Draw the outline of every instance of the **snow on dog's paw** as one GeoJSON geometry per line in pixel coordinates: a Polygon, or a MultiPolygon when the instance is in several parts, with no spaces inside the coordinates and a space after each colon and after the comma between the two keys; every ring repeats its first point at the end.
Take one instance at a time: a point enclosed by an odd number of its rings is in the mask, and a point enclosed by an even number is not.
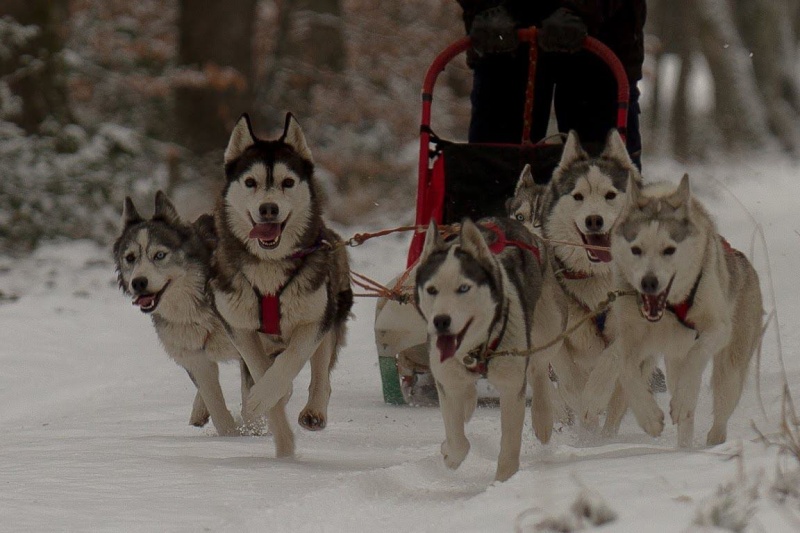
{"type": "Polygon", "coordinates": [[[646,433],[653,437],[657,437],[661,435],[665,425],[664,418],[664,414],[658,406],[652,396],[649,401],[644,402],[635,412],[636,417],[639,424],[646,433]]]}
{"type": "Polygon", "coordinates": [[[441,452],[446,466],[450,469],[457,469],[466,457],[470,449],[470,445],[468,441],[464,439],[464,443],[460,446],[450,445],[446,439],[441,446],[441,452]]]}
{"type": "Polygon", "coordinates": [[[327,423],[326,416],[320,412],[306,408],[300,414],[298,418],[298,422],[300,426],[310,431],[318,431],[324,429],[327,423]]]}

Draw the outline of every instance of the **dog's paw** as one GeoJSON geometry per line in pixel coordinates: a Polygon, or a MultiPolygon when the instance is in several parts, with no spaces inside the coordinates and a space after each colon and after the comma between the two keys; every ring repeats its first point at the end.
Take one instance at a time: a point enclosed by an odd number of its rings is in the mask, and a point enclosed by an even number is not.
{"type": "Polygon", "coordinates": [[[327,423],[326,416],[320,412],[306,408],[300,414],[298,418],[298,422],[300,426],[310,431],[318,431],[324,429],[327,423]]]}
{"type": "Polygon", "coordinates": [[[200,428],[206,425],[210,419],[210,415],[204,406],[202,412],[192,411],[189,422],[192,426],[200,428]]]}
{"type": "Polygon", "coordinates": [[[506,481],[514,475],[519,469],[519,461],[518,459],[515,461],[508,461],[506,465],[501,460],[498,464],[495,477],[495,481],[502,482],[506,481]]]}
{"type": "Polygon", "coordinates": [[[653,437],[659,437],[663,431],[665,424],[663,411],[658,406],[654,399],[650,397],[649,401],[647,401],[634,410],[637,420],[641,428],[649,435],[653,437]]]}
{"type": "Polygon", "coordinates": [[[678,424],[684,421],[690,420],[693,418],[696,402],[687,401],[684,396],[674,396],[670,402],[670,416],[673,424],[678,424]]]}
{"type": "Polygon", "coordinates": [[[450,469],[457,469],[466,457],[470,449],[470,444],[465,438],[464,442],[458,445],[454,445],[446,440],[441,444],[441,452],[446,466],[450,469]]]}

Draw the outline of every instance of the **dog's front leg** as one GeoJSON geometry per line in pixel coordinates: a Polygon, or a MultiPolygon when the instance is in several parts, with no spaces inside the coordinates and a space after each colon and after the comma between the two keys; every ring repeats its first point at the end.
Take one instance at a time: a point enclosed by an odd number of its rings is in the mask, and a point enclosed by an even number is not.
{"type": "MultiPolygon", "coordinates": [[[[271,360],[267,358],[258,332],[253,330],[233,329],[230,333],[231,340],[239,352],[253,380],[257,383],[262,379],[270,365],[271,360]]],[[[294,436],[285,413],[285,406],[291,395],[291,385],[277,404],[266,410],[268,423],[275,442],[276,452],[277,457],[291,457],[294,453],[294,436]]],[[[247,387],[250,391],[242,403],[242,415],[246,426],[250,428],[256,428],[260,426],[261,412],[257,412],[250,407],[253,386],[247,387]]]]}
{"type": "Polygon", "coordinates": [[[583,421],[595,420],[607,407],[614,393],[620,371],[620,363],[622,358],[620,353],[621,343],[611,343],[600,355],[588,379],[580,400],[580,416],[583,421]]]}
{"type": "Polygon", "coordinates": [[[278,403],[286,394],[291,392],[292,382],[317,349],[323,340],[318,331],[319,325],[315,322],[299,325],[292,331],[285,350],[276,357],[273,363],[260,379],[258,379],[252,388],[248,397],[247,408],[250,415],[257,415],[265,413],[278,403]]]}
{"type": "Polygon", "coordinates": [[[695,411],[701,385],[703,372],[710,359],[718,352],[723,349],[731,334],[731,323],[720,322],[710,329],[702,332],[688,352],[684,360],[679,364],[674,392],[670,402],[670,413],[673,424],[678,424],[678,447],[691,447],[693,439],[695,411]]]}
{"type": "Polygon", "coordinates": [[[478,396],[470,394],[469,387],[474,388],[474,384],[461,380],[450,380],[446,383],[442,383],[437,377],[436,381],[441,413],[445,428],[445,439],[441,446],[441,453],[446,466],[451,469],[457,469],[466,457],[470,449],[470,444],[465,435],[465,425],[468,419],[467,414],[471,412],[468,402],[476,402],[478,396]]]}
{"type": "Polygon", "coordinates": [[[219,372],[217,363],[210,361],[204,357],[197,357],[191,363],[187,370],[209,412],[212,421],[217,431],[220,436],[233,436],[239,434],[233,417],[227,408],[219,381],[219,372]]]}
{"type": "Polygon", "coordinates": [[[311,377],[309,387],[309,395],[307,403],[298,418],[298,423],[306,429],[313,431],[325,429],[327,422],[327,410],[331,392],[330,373],[335,352],[338,348],[336,331],[332,329],[326,333],[311,359],[311,377]]]}
{"type": "Polygon", "coordinates": [[[510,358],[497,358],[491,362],[489,377],[491,382],[498,390],[500,398],[501,422],[501,443],[495,478],[498,481],[506,481],[518,471],[521,446],[522,432],[525,414],[525,368],[518,359],[510,358]]]}
{"type": "Polygon", "coordinates": [[[648,372],[654,367],[647,360],[650,356],[644,353],[645,348],[642,342],[637,342],[632,339],[644,336],[631,336],[627,343],[623,343],[618,339],[613,342],[611,346],[620,343],[619,347],[613,348],[622,354],[621,370],[619,380],[627,397],[629,405],[633,411],[640,426],[647,433],[651,436],[656,437],[662,433],[664,426],[664,414],[658,405],[650,388],[650,373],[645,374],[645,368],[648,372]]]}
{"type": "Polygon", "coordinates": [[[197,427],[201,427],[205,426],[209,419],[210,415],[199,391],[197,391],[193,403],[192,411],[190,417],[190,425],[197,427]]]}

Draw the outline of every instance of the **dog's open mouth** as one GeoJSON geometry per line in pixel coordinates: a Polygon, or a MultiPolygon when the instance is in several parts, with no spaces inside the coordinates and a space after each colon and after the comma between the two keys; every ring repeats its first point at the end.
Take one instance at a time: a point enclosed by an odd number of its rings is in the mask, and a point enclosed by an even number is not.
{"type": "Polygon", "coordinates": [[[158,293],[150,293],[140,294],[136,296],[132,304],[138,306],[143,313],[151,313],[156,309],[162,296],[166,290],[170,283],[169,281],[158,293]]]}
{"type": "Polygon", "coordinates": [[[591,233],[585,234],[579,231],[584,244],[591,246],[595,246],[604,248],[606,249],[586,248],[587,257],[592,262],[598,262],[607,263],[611,261],[612,257],[609,249],[610,245],[609,233],[591,233]]]}
{"type": "Polygon", "coordinates": [[[672,278],[665,290],[657,294],[649,294],[639,293],[640,301],[640,311],[642,314],[648,321],[655,322],[659,321],[663,316],[667,304],[667,300],[672,284],[672,278]]]}
{"type": "Polygon", "coordinates": [[[260,247],[264,249],[274,249],[279,245],[283,230],[288,220],[288,218],[281,223],[254,223],[251,231],[248,237],[256,239],[260,247]]]}
{"type": "Polygon", "coordinates": [[[444,362],[453,357],[460,346],[462,342],[467,330],[471,324],[472,320],[471,318],[458,334],[446,334],[437,336],[436,346],[440,353],[440,362],[444,362]]]}

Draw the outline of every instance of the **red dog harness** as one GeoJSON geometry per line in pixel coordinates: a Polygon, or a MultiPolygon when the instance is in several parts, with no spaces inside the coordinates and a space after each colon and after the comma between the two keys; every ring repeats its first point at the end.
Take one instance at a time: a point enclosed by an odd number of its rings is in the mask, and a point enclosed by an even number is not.
{"type": "MultiPolygon", "coordinates": [[[[256,290],[256,294],[259,300],[259,322],[260,326],[259,331],[266,334],[275,335],[281,335],[280,320],[281,316],[280,297],[284,289],[291,281],[299,270],[299,265],[290,275],[284,284],[278,289],[277,293],[262,295],[256,290]]],[[[307,248],[299,250],[290,256],[290,259],[303,259],[321,248],[329,245],[320,235],[315,244],[307,248]]]]}
{"type": "Polygon", "coordinates": [[[501,253],[505,247],[511,246],[529,251],[536,257],[537,262],[541,263],[541,256],[540,249],[535,245],[530,244],[514,240],[508,240],[505,235],[505,233],[495,224],[490,222],[481,225],[495,234],[496,238],[495,242],[488,246],[490,250],[494,255],[501,253]]]}

